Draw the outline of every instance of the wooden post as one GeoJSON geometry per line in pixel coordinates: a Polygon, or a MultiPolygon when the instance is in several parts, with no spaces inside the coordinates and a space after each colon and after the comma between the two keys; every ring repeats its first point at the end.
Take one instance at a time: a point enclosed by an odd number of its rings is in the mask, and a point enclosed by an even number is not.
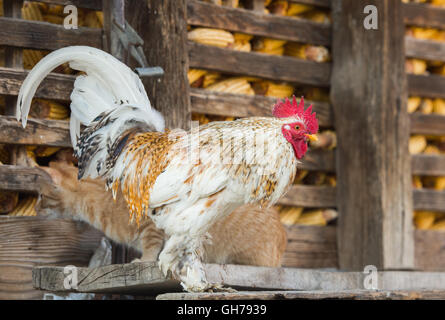
{"type": "Polygon", "coordinates": [[[186,0],[143,0],[131,1],[127,0],[127,12],[131,13],[127,17],[130,24],[144,41],[144,52],[150,66],[161,66],[165,73],[161,78],[154,78],[144,79],[144,84],[152,105],[164,115],[167,128],[181,128],[186,130],[190,128],[191,113],[190,92],[187,76],[188,66],[187,32],[186,13],[186,0]]]}
{"type": "Polygon", "coordinates": [[[259,11],[263,12],[265,8],[263,0],[247,0],[245,4],[246,5],[246,9],[254,10],[255,11],[259,11]]]}
{"type": "Polygon", "coordinates": [[[409,122],[406,105],[407,87],[404,66],[404,26],[402,14],[401,1],[373,0],[333,0],[333,65],[331,98],[335,114],[335,126],[338,137],[337,162],[339,225],[338,241],[340,269],[362,270],[367,265],[375,265],[379,270],[388,269],[408,269],[414,266],[412,211],[411,168],[408,150],[409,122]],[[364,26],[364,20],[369,14],[364,14],[364,8],[368,5],[376,6],[378,14],[378,30],[367,30],[364,26]]]}

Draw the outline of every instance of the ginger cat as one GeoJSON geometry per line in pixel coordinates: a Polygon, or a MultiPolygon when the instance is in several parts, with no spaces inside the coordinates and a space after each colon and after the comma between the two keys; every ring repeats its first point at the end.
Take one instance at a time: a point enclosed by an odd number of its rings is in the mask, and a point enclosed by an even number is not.
{"type": "MultiPolygon", "coordinates": [[[[150,218],[144,219],[138,229],[137,223],[129,223],[129,216],[126,202],[119,192],[115,202],[110,192],[105,190],[105,183],[99,179],[95,180],[87,179],[79,181],[77,177],[78,169],[72,165],[64,162],[52,162],[49,168],[43,168],[52,178],[54,185],[43,183],[41,195],[36,207],[37,213],[43,215],[84,221],[102,231],[108,237],[116,242],[130,246],[142,254],[141,261],[156,261],[164,241],[164,233],[156,227],[150,218]]],[[[279,267],[286,246],[287,238],[285,229],[279,220],[278,213],[273,209],[262,209],[254,206],[246,205],[238,209],[222,221],[214,225],[209,231],[212,244],[208,243],[204,245],[204,259],[206,263],[255,265],[260,266],[279,267]]]]}

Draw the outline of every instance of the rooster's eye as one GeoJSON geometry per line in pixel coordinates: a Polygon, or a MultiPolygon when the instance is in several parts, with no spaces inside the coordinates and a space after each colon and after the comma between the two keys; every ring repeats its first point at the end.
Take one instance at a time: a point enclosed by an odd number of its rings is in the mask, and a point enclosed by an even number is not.
{"type": "Polygon", "coordinates": [[[301,129],[300,125],[296,125],[295,128],[295,130],[300,130],[301,129]]]}

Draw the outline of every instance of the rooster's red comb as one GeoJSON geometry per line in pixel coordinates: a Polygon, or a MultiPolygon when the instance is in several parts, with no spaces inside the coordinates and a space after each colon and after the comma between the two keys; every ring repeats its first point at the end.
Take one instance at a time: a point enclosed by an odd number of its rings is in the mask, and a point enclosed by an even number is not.
{"type": "Polygon", "coordinates": [[[297,116],[305,122],[307,130],[313,134],[317,133],[318,129],[318,121],[316,118],[316,113],[312,113],[312,104],[304,111],[304,97],[302,97],[299,104],[297,104],[296,98],[297,97],[293,96],[292,103],[290,101],[287,97],[284,102],[280,100],[278,100],[273,109],[273,115],[278,118],[286,118],[290,117],[297,116]]]}

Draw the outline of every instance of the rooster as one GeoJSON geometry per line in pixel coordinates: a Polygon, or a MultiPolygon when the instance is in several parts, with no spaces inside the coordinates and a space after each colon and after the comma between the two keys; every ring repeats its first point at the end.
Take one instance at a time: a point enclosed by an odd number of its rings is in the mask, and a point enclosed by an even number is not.
{"type": "Polygon", "coordinates": [[[141,80],[133,71],[114,57],[98,49],[82,46],[73,46],[57,50],[44,57],[30,72],[21,86],[17,102],[17,118],[25,128],[32,99],[38,86],[48,73],[61,64],[69,62],[70,67],[84,73],[76,78],[71,98],[70,132],[75,154],[79,161],[79,179],[86,177],[94,178],[102,177],[115,198],[119,187],[127,203],[131,220],[139,223],[142,217],[149,216],[158,228],[163,230],[168,237],[158,258],[159,267],[165,275],[170,274],[180,281],[185,290],[194,292],[223,289],[221,285],[209,283],[206,279],[201,257],[204,243],[209,242],[208,230],[213,224],[244,204],[257,203],[263,206],[271,206],[288,190],[294,179],[298,162],[306,154],[308,141],[316,138],[318,122],[311,106],[305,110],[303,99],[298,104],[296,99],[277,102],[273,109],[273,117],[252,117],[229,122],[213,122],[187,132],[165,129],[163,116],[151,106],[141,80]],[[81,131],[81,125],[86,127],[81,131]]]}

